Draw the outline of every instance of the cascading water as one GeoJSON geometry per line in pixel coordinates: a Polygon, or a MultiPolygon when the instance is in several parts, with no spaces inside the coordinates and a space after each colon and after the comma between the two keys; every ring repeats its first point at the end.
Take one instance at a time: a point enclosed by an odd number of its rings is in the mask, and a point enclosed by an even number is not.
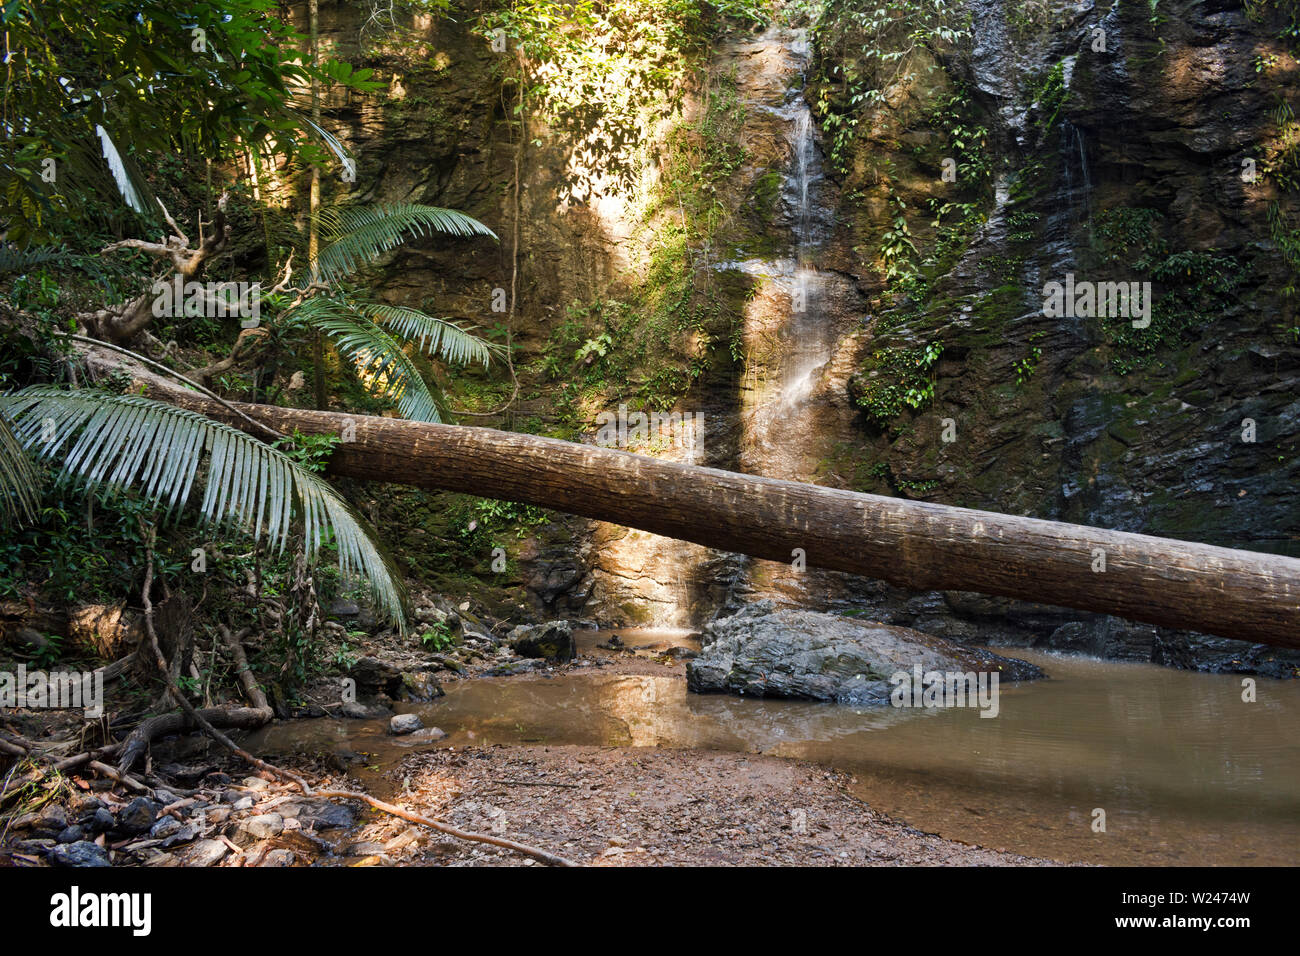
{"type": "MultiPolygon", "coordinates": [[[[762,278],[773,287],[772,304],[786,313],[775,322],[779,354],[766,370],[765,382],[757,386],[747,409],[740,467],[746,471],[773,477],[807,478],[809,433],[808,411],[819,382],[819,374],[833,354],[834,334],[825,306],[826,279],[816,268],[816,253],[824,238],[824,216],[818,204],[818,192],[824,178],[814,122],[799,81],[781,106],[772,111],[786,123],[785,137],[791,154],[782,189],[791,235],[791,258],[772,260],[753,260],[731,265],[762,278]]],[[[772,37],[796,64],[801,81],[807,58],[806,42],[800,35],[772,37]]]]}
{"type": "MultiPolygon", "coordinates": [[[[805,481],[815,480],[829,440],[825,416],[830,389],[827,377],[841,328],[843,278],[819,269],[819,260],[830,237],[831,212],[815,120],[803,92],[809,49],[801,33],[770,31],[760,40],[786,68],[775,101],[749,103],[751,109],[766,110],[777,123],[786,143],[788,158],[783,172],[781,225],[787,230],[786,256],[723,264],[723,268],[738,269],[758,279],[759,291],[745,316],[747,378],[739,411],[741,432],[737,470],[764,476],[805,481]]],[[[793,566],[737,559],[728,606],[745,599],[772,597],[806,606],[818,606],[838,590],[821,574],[793,566]]]]}
{"type": "MultiPolygon", "coordinates": [[[[733,348],[743,352],[744,375],[733,386],[700,395],[709,421],[704,464],[775,478],[815,480],[832,444],[841,409],[832,408],[845,394],[844,381],[832,382],[836,342],[847,326],[860,320],[860,299],[845,276],[819,268],[831,245],[831,188],[825,177],[815,121],[803,92],[803,77],[810,58],[803,32],[773,27],[761,35],[728,41],[717,50],[713,69],[730,77],[745,115],[741,138],[753,163],[737,172],[736,193],[756,195],[756,184],[777,181],[757,232],[763,247],[781,250],[761,257],[708,263],[714,273],[740,273],[750,280],[750,293],[739,316],[740,334],[733,348]]],[[[636,606],[641,624],[695,626],[741,601],[770,596],[811,607],[825,607],[826,598],[839,591],[820,574],[636,532],[601,539],[605,576],[598,602],[621,616],[636,606]]],[[[753,216],[742,225],[740,214],[735,233],[719,235],[721,248],[755,241],[753,216]]]]}

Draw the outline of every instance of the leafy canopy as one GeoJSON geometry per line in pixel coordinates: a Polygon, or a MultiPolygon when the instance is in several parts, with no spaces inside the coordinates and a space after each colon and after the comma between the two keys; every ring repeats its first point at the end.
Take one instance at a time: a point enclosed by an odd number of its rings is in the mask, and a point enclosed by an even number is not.
{"type": "Polygon", "coordinates": [[[14,243],[48,239],[51,215],[60,210],[75,217],[86,213],[86,199],[116,185],[137,212],[151,221],[157,210],[140,170],[165,155],[178,153],[213,160],[228,158],[238,149],[254,147],[309,161],[323,161],[328,155],[310,139],[323,136],[304,115],[312,77],[364,90],[376,88],[368,71],[333,62],[314,67],[304,62],[308,42],[280,18],[275,0],[100,0],[92,5],[76,0],[0,0],[0,26],[5,31],[7,61],[0,72],[0,121],[6,134],[0,152],[0,227],[14,243]]]}

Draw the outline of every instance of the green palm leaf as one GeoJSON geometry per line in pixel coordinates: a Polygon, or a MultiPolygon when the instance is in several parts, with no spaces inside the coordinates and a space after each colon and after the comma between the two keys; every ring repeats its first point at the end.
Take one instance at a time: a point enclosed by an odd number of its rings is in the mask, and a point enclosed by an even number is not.
{"type": "Polygon", "coordinates": [[[313,121],[305,113],[288,107],[287,112],[296,120],[304,125],[310,134],[321,141],[340,163],[346,165],[350,158],[346,149],[336,136],[323,127],[313,121]]]}
{"type": "Polygon", "coordinates": [[[477,336],[472,331],[449,320],[429,316],[417,310],[398,306],[379,304],[361,304],[358,309],[372,320],[383,325],[401,338],[414,342],[422,351],[438,356],[448,363],[463,365],[479,362],[486,368],[490,362],[491,356],[502,352],[501,347],[477,336]]]}
{"type": "Polygon", "coordinates": [[[30,520],[36,515],[39,477],[24,449],[14,434],[7,419],[0,415],[0,521],[7,522],[30,520]]]}
{"type": "Polygon", "coordinates": [[[13,272],[22,272],[47,262],[57,261],[67,253],[55,247],[41,246],[25,249],[6,243],[0,243],[0,276],[13,272]]]}
{"type": "Polygon", "coordinates": [[[323,247],[316,262],[317,273],[325,282],[335,283],[413,235],[444,233],[459,236],[483,235],[498,238],[491,229],[464,213],[444,208],[413,204],[388,204],[390,205],[333,207],[321,210],[317,215],[323,247]]]}
{"type": "Polygon", "coordinates": [[[205,523],[234,528],[283,551],[293,529],[301,524],[308,560],[314,559],[323,543],[334,543],[343,576],[359,575],[368,585],[377,609],[405,631],[405,595],[392,561],[376,544],[366,523],[328,483],[298,465],[284,454],[235,429],[189,411],[133,395],[110,395],[90,390],[63,390],[50,386],[34,386],[0,398],[0,409],[12,417],[16,441],[45,458],[61,456],[63,473],[84,480],[90,489],[103,485],[135,488],[155,507],[172,514],[188,503],[204,456],[208,460],[200,512],[205,523]]]}
{"type": "Polygon", "coordinates": [[[331,338],[336,348],[354,363],[357,373],[373,396],[395,400],[399,410],[406,419],[437,423],[441,421],[433,395],[400,343],[367,317],[347,303],[328,296],[319,296],[306,300],[286,316],[319,330],[331,338]]]}

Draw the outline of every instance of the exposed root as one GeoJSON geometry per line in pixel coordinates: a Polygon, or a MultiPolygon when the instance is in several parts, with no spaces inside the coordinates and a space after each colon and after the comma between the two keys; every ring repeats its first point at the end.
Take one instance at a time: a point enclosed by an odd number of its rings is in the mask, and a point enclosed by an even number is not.
{"type": "MultiPolygon", "coordinates": [[[[154,624],[153,607],[150,596],[153,574],[153,556],[151,541],[147,549],[147,560],[143,598],[145,633],[160,673],[167,682],[169,692],[189,717],[213,739],[257,769],[293,783],[307,796],[357,800],[379,810],[459,839],[505,848],[550,865],[570,867],[580,865],[573,861],[542,849],[493,835],[464,830],[379,800],[365,793],[345,790],[315,789],[302,777],[264,761],[243,749],[209,721],[205,715],[190,704],[173,681],[168,664],[161,650],[154,624]]],[[[238,640],[228,629],[221,628],[222,637],[235,655],[239,670],[239,681],[254,706],[245,710],[264,715],[263,723],[270,719],[271,710],[262,691],[257,685],[238,640]]]]}

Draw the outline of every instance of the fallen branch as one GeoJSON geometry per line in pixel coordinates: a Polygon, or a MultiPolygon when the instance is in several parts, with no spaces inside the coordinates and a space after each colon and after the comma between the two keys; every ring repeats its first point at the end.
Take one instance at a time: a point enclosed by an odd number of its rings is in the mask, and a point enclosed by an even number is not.
{"type": "Polygon", "coordinates": [[[99,761],[89,761],[88,767],[126,786],[133,791],[147,793],[152,793],[154,790],[128,774],[122,773],[99,761]]]}
{"type": "MultiPolygon", "coordinates": [[[[185,698],[172,679],[169,666],[161,650],[153,620],[153,607],[150,595],[154,570],[152,546],[153,539],[151,530],[146,539],[146,569],[142,603],[144,610],[145,636],[154,654],[155,660],[173,698],[194,722],[219,743],[257,769],[293,783],[307,796],[355,800],[410,822],[417,823],[459,839],[502,847],[554,866],[578,866],[575,862],[542,849],[500,837],[461,829],[379,800],[367,794],[347,790],[315,789],[300,776],[266,762],[246,751],[214,726],[185,698]]],[[[236,659],[240,668],[239,679],[252,703],[261,705],[246,710],[270,714],[265,697],[253,678],[240,647],[236,659]]],[[[234,640],[227,629],[222,628],[222,637],[234,640]]]]}

